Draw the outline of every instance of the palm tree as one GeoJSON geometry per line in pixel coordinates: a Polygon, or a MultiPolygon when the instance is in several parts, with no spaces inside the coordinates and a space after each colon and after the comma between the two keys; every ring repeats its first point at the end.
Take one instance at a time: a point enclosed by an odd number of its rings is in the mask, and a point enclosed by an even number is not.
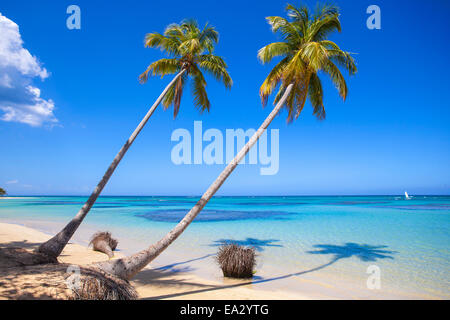
{"type": "Polygon", "coordinates": [[[0,196],[3,196],[7,194],[6,190],[4,190],[4,189],[0,187],[0,196]]]}
{"type": "Polygon", "coordinates": [[[183,90],[188,80],[192,78],[192,92],[196,107],[202,112],[210,109],[210,103],[206,91],[206,81],[202,72],[206,72],[224,84],[226,88],[231,88],[232,80],[227,71],[227,66],[222,57],[218,56],[213,53],[215,45],[219,39],[219,34],[214,27],[206,25],[201,31],[196,21],[192,20],[185,20],[180,24],[172,24],[167,27],[163,34],[157,33],[146,34],[145,47],[159,48],[170,57],[153,62],[139,78],[142,83],[146,82],[149,76],[175,74],[175,76],[167,86],[152,106],[138,126],[123,146],[110,165],[103,177],[86,202],[73,219],[59,233],[39,247],[37,251],[53,258],[58,257],[93,205],[121,160],[137,136],[143,128],[162,100],[166,110],[170,105],[174,105],[174,118],[178,114],[183,90]]]}
{"type": "Polygon", "coordinates": [[[344,99],[347,94],[347,87],[345,81],[336,64],[345,68],[353,75],[357,70],[353,59],[349,53],[340,50],[338,46],[325,38],[333,31],[341,31],[338,9],[332,6],[322,6],[312,16],[306,7],[295,8],[289,4],[286,9],[291,21],[281,17],[268,17],[267,21],[271,24],[273,32],[282,32],[283,42],[272,43],[261,49],[258,53],[259,59],[264,63],[277,56],[283,56],[282,60],[276,65],[262,85],[260,92],[264,105],[270,93],[279,85],[280,89],[275,99],[275,107],[257,131],[207,190],[196,204],[174,228],[159,241],[147,248],[131,256],[120,259],[97,264],[101,269],[126,279],[130,279],[175,241],[200,212],[263,133],[284,105],[288,110],[288,121],[298,117],[303,108],[308,95],[317,119],[325,119],[325,110],[323,104],[323,93],[317,73],[321,71],[329,75],[344,99]]]}
{"type": "Polygon", "coordinates": [[[286,8],[290,21],[282,17],[275,16],[267,18],[273,32],[281,34],[283,41],[271,43],[259,50],[258,57],[262,63],[267,63],[276,57],[282,57],[269,74],[260,88],[260,94],[263,105],[266,105],[268,98],[278,86],[279,89],[274,101],[276,103],[281,101],[283,106],[288,110],[288,122],[298,118],[308,97],[313,109],[313,114],[320,120],[325,119],[325,109],[323,103],[323,94],[322,85],[318,73],[322,72],[328,75],[338,90],[341,97],[345,101],[348,90],[345,80],[338,67],[346,69],[350,75],[355,74],[357,70],[354,59],[349,52],[342,51],[335,42],[325,39],[334,31],[341,31],[341,25],[339,19],[339,9],[334,6],[325,5],[318,7],[312,16],[306,5],[298,8],[288,4],[286,8]],[[292,91],[285,101],[280,99],[289,87],[292,91]]]}

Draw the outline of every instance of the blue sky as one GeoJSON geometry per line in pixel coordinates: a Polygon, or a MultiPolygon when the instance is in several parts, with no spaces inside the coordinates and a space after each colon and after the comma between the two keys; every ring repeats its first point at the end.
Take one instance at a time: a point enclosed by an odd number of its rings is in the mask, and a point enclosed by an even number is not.
{"type": "MultiPolygon", "coordinates": [[[[220,31],[220,41],[215,52],[226,59],[235,86],[229,91],[208,77],[208,92],[212,105],[210,113],[201,115],[194,108],[190,92],[185,92],[177,119],[173,120],[172,111],[158,109],[119,166],[103,193],[111,195],[200,195],[223,169],[225,165],[174,165],[170,157],[174,144],[169,137],[176,128],[193,129],[194,120],[203,120],[203,129],[258,128],[270,111],[270,107],[262,109],[258,94],[259,87],[273,64],[262,66],[256,58],[257,49],[278,39],[270,30],[264,18],[270,15],[284,15],[285,1],[155,1],[29,1],[3,0],[0,5],[0,14],[18,24],[24,47],[41,63],[28,80],[33,88],[40,88],[39,102],[55,105],[48,121],[32,125],[15,121],[0,121],[1,152],[0,161],[0,185],[13,195],[82,195],[90,193],[123,143],[171,78],[154,78],[144,85],[139,84],[137,78],[150,62],[163,57],[158,50],[144,48],[143,39],[147,32],[162,32],[169,23],[179,22],[184,18],[196,18],[202,26],[207,21],[220,31]],[[81,30],[68,30],[66,9],[71,3],[81,7],[81,30]]],[[[261,176],[257,165],[239,166],[217,194],[224,195],[294,195],[401,194],[406,190],[411,194],[450,194],[449,78],[448,39],[450,27],[447,17],[449,1],[334,1],[340,6],[343,32],[332,37],[343,49],[357,53],[358,74],[347,79],[350,93],[344,104],[327,78],[323,78],[327,119],[321,122],[313,118],[310,105],[306,106],[300,119],[287,126],[285,111],[275,119],[270,128],[280,130],[280,168],[277,175],[261,176]],[[371,3],[381,7],[381,30],[368,30],[366,9],[371,3]]],[[[6,99],[0,89],[0,104],[6,99]]],[[[311,7],[316,1],[306,1],[311,7]]]]}

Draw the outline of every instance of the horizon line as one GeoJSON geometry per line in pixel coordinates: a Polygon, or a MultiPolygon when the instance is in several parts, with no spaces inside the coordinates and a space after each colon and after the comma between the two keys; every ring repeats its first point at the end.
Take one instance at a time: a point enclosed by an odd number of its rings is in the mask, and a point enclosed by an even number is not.
{"type": "MultiPolygon", "coordinates": [[[[335,194],[325,194],[321,195],[218,195],[213,197],[347,197],[354,196],[352,197],[381,196],[404,196],[404,194],[341,194],[343,195],[335,194]]],[[[201,195],[100,195],[99,198],[102,197],[201,197],[201,195]]],[[[0,200],[3,197],[89,197],[89,194],[81,195],[73,195],[68,194],[66,195],[62,194],[58,195],[47,194],[35,195],[10,195],[8,194],[4,196],[0,196],[0,200]]],[[[414,194],[411,196],[450,196],[450,194],[414,194]]]]}

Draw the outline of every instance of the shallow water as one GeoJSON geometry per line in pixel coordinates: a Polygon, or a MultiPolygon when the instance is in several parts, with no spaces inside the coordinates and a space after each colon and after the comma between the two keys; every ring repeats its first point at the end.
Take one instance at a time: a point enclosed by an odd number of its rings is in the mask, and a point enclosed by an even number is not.
{"type": "MultiPolygon", "coordinates": [[[[258,264],[255,282],[274,289],[300,291],[307,285],[312,291],[317,286],[317,296],[328,290],[338,292],[340,297],[365,297],[450,298],[450,196],[417,196],[410,200],[397,196],[336,196],[332,197],[215,197],[179,239],[151,265],[180,272],[194,272],[202,276],[222,280],[220,272],[214,262],[213,255],[220,244],[231,241],[255,247],[258,253],[258,264]],[[376,265],[381,272],[380,278],[381,288],[373,290],[367,289],[367,267],[376,265]]],[[[87,244],[92,230],[111,230],[119,240],[119,249],[126,253],[134,252],[157,240],[173,227],[196,202],[199,197],[100,197],[74,240],[87,244]]],[[[0,200],[0,221],[20,223],[53,233],[72,217],[84,203],[86,197],[10,197],[0,200]]]]}

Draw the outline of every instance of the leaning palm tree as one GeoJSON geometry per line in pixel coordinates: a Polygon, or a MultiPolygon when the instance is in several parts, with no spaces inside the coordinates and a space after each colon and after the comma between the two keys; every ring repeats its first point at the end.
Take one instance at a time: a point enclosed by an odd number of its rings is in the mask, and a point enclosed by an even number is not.
{"type": "Polygon", "coordinates": [[[320,7],[312,16],[306,7],[296,8],[288,4],[287,11],[290,20],[280,17],[271,17],[267,18],[274,32],[281,32],[283,41],[270,44],[260,50],[257,55],[264,64],[277,56],[283,56],[282,60],[276,65],[262,85],[260,92],[263,104],[267,103],[267,98],[274,89],[280,87],[275,99],[275,107],[257,131],[207,190],[196,204],[178,224],[166,235],[160,240],[146,249],[131,256],[98,264],[101,269],[126,279],[130,279],[175,241],[200,212],[263,133],[284,105],[288,111],[288,121],[298,117],[302,110],[308,96],[313,108],[314,115],[319,119],[325,119],[325,111],[323,103],[323,93],[318,74],[321,71],[329,75],[344,100],[347,95],[347,88],[345,80],[337,66],[341,66],[351,74],[356,72],[355,62],[349,53],[343,51],[334,43],[325,38],[333,32],[341,30],[338,8],[331,6],[320,7]]]}
{"type": "Polygon", "coordinates": [[[203,72],[208,73],[221,82],[229,89],[232,85],[232,80],[227,71],[227,66],[222,57],[214,55],[214,48],[219,39],[219,34],[214,27],[207,25],[201,30],[195,20],[185,20],[180,24],[172,24],[167,27],[163,34],[157,33],[146,34],[145,45],[152,48],[158,48],[165,52],[169,57],[153,62],[139,78],[142,83],[146,82],[149,76],[176,74],[152,106],[138,126],[120,150],[107,170],[103,177],[86,202],[73,219],[56,235],[38,248],[38,252],[43,253],[54,259],[60,254],[93,205],[121,160],[137,136],[143,128],[162,100],[166,110],[172,104],[174,108],[174,118],[178,113],[183,91],[189,78],[193,81],[191,85],[195,104],[200,112],[209,111],[210,105],[206,90],[206,82],[203,72]]]}

